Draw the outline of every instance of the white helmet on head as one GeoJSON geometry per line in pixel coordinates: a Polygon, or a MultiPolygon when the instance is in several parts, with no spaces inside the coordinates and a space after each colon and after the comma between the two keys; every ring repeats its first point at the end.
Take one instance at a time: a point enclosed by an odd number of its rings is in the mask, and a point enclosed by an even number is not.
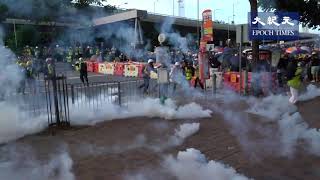
{"type": "Polygon", "coordinates": [[[148,62],[149,63],[154,63],[154,60],[153,59],[149,59],[148,62]]]}
{"type": "Polygon", "coordinates": [[[180,66],[180,63],[179,62],[175,62],[175,66],[180,66]]]}

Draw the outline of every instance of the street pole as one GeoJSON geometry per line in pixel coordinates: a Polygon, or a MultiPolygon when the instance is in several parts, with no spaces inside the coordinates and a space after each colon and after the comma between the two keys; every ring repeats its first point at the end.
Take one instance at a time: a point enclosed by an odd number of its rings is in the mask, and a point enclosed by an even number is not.
{"type": "Polygon", "coordinates": [[[200,45],[200,28],[199,30],[200,26],[199,28],[200,24],[199,26],[200,21],[199,12],[200,12],[199,1],[200,0],[197,0],[197,34],[198,38],[197,36],[198,41],[198,45],[200,45]]]}
{"type": "Polygon", "coordinates": [[[16,27],[16,23],[14,19],[14,29],[15,41],[15,45],[17,49],[17,38],[16,27]]]}
{"type": "Polygon", "coordinates": [[[228,17],[228,41],[230,38],[230,17],[228,17]]]}
{"type": "Polygon", "coordinates": [[[216,16],[216,11],[222,10],[220,9],[214,9],[213,13],[214,13],[213,19],[215,22],[216,18],[215,19],[216,16]]]}
{"type": "Polygon", "coordinates": [[[173,14],[172,14],[174,17],[175,5],[175,0],[172,0],[173,4],[173,14]]]}

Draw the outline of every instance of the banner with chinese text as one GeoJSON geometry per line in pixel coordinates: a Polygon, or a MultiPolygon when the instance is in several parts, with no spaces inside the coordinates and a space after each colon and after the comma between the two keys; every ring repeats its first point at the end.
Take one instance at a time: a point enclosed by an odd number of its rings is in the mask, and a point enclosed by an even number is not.
{"type": "Polygon", "coordinates": [[[248,13],[248,22],[249,30],[248,34],[250,40],[276,40],[280,41],[285,40],[295,40],[299,39],[299,14],[292,12],[260,12],[255,16],[251,16],[251,13],[248,13]]]}
{"type": "Polygon", "coordinates": [[[207,41],[213,41],[213,26],[212,15],[212,11],[210,10],[206,10],[202,12],[203,20],[203,35],[202,40],[209,42],[207,41]]]}

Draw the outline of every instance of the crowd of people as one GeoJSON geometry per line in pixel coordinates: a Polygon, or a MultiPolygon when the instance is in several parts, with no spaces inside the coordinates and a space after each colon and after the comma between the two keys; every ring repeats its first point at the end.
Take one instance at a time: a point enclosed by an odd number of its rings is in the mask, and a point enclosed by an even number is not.
{"type": "MultiPolygon", "coordinates": [[[[54,47],[32,47],[26,46],[19,57],[18,63],[26,77],[22,84],[31,83],[41,72],[49,76],[52,72],[52,58],[56,61],[66,62],[72,65],[79,64],[80,78],[83,84],[88,84],[87,72],[87,68],[84,61],[89,59],[101,62],[120,62],[133,61],[148,62],[143,72],[144,83],[141,87],[148,94],[149,82],[151,71],[157,72],[154,64],[157,58],[157,51],[144,51],[143,58],[138,60],[133,56],[114,48],[100,48],[97,46],[85,46],[63,47],[57,45],[54,47]]],[[[315,51],[307,55],[298,54],[294,55],[283,52],[277,66],[271,70],[277,73],[277,83],[280,88],[290,87],[291,94],[293,95],[290,101],[295,104],[297,97],[297,91],[301,86],[303,81],[310,80],[311,83],[319,82],[320,64],[319,54],[315,51]]],[[[199,78],[199,66],[197,52],[188,51],[184,52],[178,49],[169,49],[168,56],[171,65],[170,80],[174,85],[174,89],[183,81],[188,81],[195,89],[198,85],[204,90],[204,84],[199,78]]],[[[239,71],[239,63],[225,63],[228,61],[219,59],[221,52],[212,51],[208,53],[209,67],[223,71],[239,71]]],[[[245,53],[242,53],[242,61],[241,68],[248,67],[247,64],[250,63],[245,53]]],[[[265,61],[265,64],[271,66],[271,61],[265,61]]],[[[24,85],[21,85],[20,92],[24,91],[24,85]]]]}

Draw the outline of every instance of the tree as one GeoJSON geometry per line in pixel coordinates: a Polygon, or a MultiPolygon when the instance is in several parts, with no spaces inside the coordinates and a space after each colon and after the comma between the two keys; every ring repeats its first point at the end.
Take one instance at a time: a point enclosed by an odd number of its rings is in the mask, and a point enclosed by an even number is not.
{"type": "Polygon", "coordinates": [[[258,4],[262,9],[264,11],[279,11],[298,12],[300,15],[300,22],[304,25],[302,26],[307,26],[314,29],[319,28],[320,22],[320,4],[318,4],[318,0],[283,0],[279,1],[269,0],[259,0],[258,4]]]}
{"type": "Polygon", "coordinates": [[[94,5],[103,6],[104,3],[108,1],[106,0],[76,0],[74,1],[77,8],[83,8],[91,6],[89,5],[94,5]]]}
{"type": "Polygon", "coordinates": [[[8,14],[8,10],[9,10],[7,6],[4,4],[0,4],[0,22],[4,21],[6,18],[8,14]]]}

